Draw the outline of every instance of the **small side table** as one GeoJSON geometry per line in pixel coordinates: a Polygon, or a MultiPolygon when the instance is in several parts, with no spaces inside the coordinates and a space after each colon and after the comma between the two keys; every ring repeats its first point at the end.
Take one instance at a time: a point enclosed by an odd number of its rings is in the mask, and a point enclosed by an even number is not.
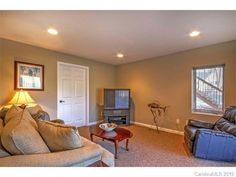
{"type": "Polygon", "coordinates": [[[157,132],[159,132],[158,124],[158,120],[160,117],[162,113],[162,111],[165,112],[167,107],[168,106],[163,107],[158,103],[154,103],[156,102],[148,104],[148,108],[149,107],[151,112],[153,116],[154,123],[156,127],[157,132]]]}

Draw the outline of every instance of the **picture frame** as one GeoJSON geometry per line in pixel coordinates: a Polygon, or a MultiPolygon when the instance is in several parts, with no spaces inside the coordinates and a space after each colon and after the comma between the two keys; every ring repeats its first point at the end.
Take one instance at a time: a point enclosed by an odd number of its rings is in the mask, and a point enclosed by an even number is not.
{"type": "Polygon", "coordinates": [[[15,70],[14,77],[14,89],[17,90],[26,90],[39,91],[43,91],[44,89],[44,65],[37,64],[24,62],[19,61],[15,61],[14,64],[14,72],[15,70]]]}

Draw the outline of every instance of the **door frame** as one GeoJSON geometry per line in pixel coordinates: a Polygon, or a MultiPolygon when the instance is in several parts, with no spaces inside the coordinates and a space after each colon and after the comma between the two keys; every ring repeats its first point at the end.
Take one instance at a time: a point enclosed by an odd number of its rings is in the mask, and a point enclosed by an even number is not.
{"type": "Polygon", "coordinates": [[[89,123],[89,67],[81,65],[74,64],[62,62],[58,61],[57,64],[57,118],[59,114],[59,104],[58,106],[59,102],[59,77],[60,71],[59,69],[60,65],[64,65],[73,67],[85,69],[86,73],[86,103],[85,107],[86,105],[86,110],[85,115],[86,113],[85,119],[85,123],[88,127],[89,123]]]}

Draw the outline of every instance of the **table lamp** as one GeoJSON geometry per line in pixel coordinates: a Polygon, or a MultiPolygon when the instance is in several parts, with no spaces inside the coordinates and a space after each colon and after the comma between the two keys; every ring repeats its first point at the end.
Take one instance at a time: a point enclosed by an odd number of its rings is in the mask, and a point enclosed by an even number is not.
{"type": "Polygon", "coordinates": [[[13,104],[18,106],[22,108],[23,110],[28,104],[32,103],[36,103],[35,102],[28,93],[27,91],[21,90],[19,91],[17,91],[14,96],[9,103],[9,104],[13,104]]]}

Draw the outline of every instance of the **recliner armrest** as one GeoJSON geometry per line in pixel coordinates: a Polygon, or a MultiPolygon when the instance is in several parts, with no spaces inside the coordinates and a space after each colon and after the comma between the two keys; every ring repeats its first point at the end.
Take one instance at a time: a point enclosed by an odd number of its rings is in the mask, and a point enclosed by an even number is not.
{"type": "Polygon", "coordinates": [[[189,119],[188,121],[188,125],[191,126],[200,128],[213,129],[213,128],[215,124],[213,123],[208,122],[199,120],[189,119]]]}

